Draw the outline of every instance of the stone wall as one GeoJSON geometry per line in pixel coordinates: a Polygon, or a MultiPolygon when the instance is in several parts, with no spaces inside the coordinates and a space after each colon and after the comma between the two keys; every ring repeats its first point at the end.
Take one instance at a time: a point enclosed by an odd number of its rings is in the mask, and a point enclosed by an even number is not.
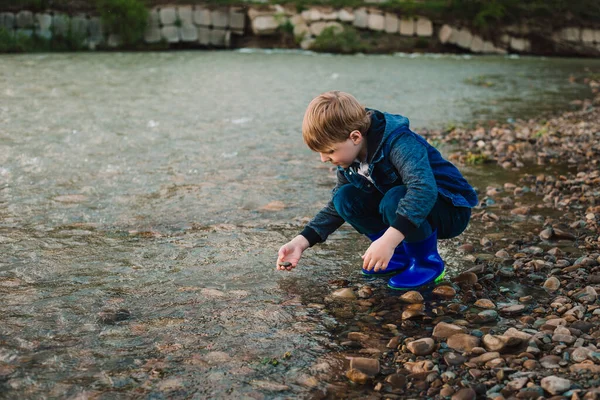
{"type": "MultiPolygon", "coordinates": [[[[326,7],[314,7],[301,12],[279,6],[212,7],[195,5],[159,6],[150,10],[148,27],[143,38],[147,44],[163,43],[167,46],[176,46],[230,48],[233,43],[231,35],[265,37],[281,35],[284,27],[292,30],[298,47],[309,49],[317,36],[325,29],[331,27],[338,33],[350,26],[362,30],[379,32],[400,37],[418,37],[435,44],[436,49],[487,54],[521,53],[526,54],[575,54],[593,56],[600,56],[600,29],[574,26],[555,29],[545,27],[545,32],[538,32],[535,28],[526,26],[507,26],[497,31],[494,37],[485,38],[463,25],[431,20],[424,16],[405,16],[383,11],[375,7],[333,9],[326,7]]],[[[56,35],[65,35],[69,32],[85,39],[85,44],[92,50],[99,46],[117,48],[121,45],[120,37],[110,32],[106,32],[99,17],[88,15],[70,15],[52,12],[35,13],[25,10],[17,13],[0,12],[0,27],[16,35],[38,36],[49,39],[56,35]]]]}

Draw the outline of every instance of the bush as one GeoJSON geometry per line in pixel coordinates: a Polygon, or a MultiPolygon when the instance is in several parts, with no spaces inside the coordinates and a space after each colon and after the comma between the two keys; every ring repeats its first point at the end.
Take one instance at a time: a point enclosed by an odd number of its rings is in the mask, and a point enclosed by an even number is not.
{"type": "Polygon", "coordinates": [[[124,45],[135,45],[143,39],[148,19],[148,12],[144,3],[138,0],[98,0],[98,9],[101,15],[104,26],[107,31],[113,34],[119,35],[124,45]]]}
{"type": "Polygon", "coordinates": [[[369,47],[367,43],[362,39],[356,30],[352,27],[344,27],[343,32],[336,32],[336,28],[332,26],[324,29],[316,39],[311,48],[316,51],[323,52],[330,52],[335,53],[350,54],[367,51],[369,47]]]}

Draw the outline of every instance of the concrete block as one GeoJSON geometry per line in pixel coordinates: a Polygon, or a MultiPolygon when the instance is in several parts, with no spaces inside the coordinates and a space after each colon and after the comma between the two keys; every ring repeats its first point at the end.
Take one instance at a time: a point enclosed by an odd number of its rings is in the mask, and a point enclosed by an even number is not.
{"type": "Polygon", "coordinates": [[[78,15],[71,18],[71,33],[76,37],[83,37],[87,38],[88,34],[89,22],[85,16],[78,15]]]}
{"type": "Polygon", "coordinates": [[[245,26],[245,13],[241,10],[233,8],[229,10],[229,24],[232,31],[237,32],[243,33],[245,26]]]}
{"type": "Polygon", "coordinates": [[[38,13],[36,14],[35,14],[34,18],[36,22],[35,24],[37,29],[41,31],[50,30],[52,25],[52,15],[47,13],[38,13]]]}
{"type": "Polygon", "coordinates": [[[464,28],[458,32],[458,38],[457,45],[460,47],[464,49],[470,49],[471,43],[473,39],[473,35],[472,34],[468,29],[464,28]]]}
{"type": "Polygon", "coordinates": [[[416,34],[421,37],[429,37],[433,36],[433,26],[432,21],[427,18],[421,17],[419,17],[416,22],[416,34]]]}
{"type": "Polygon", "coordinates": [[[177,8],[177,14],[178,18],[181,23],[182,26],[187,25],[192,25],[193,23],[193,10],[192,6],[180,6],[178,7],[177,8]]]}
{"type": "Polygon", "coordinates": [[[594,41],[594,31],[591,29],[582,29],[581,34],[581,41],[587,44],[592,44],[594,41]]]}
{"type": "Polygon", "coordinates": [[[233,33],[229,30],[227,30],[225,34],[224,44],[226,48],[231,48],[231,33],[233,33]]]}
{"type": "Polygon", "coordinates": [[[398,18],[395,14],[389,13],[385,13],[385,17],[384,15],[385,20],[384,24],[385,26],[384,30],[388,33],[397,33],[399,28],[399,22],[398,18]]]}
{"type": "Polygon", "coordinates": [[[474,35],[472,41],[471,40],[470,50],[475,53],[482,53],[484,48],[484,43],[483,39],[479,36],[478,35],[474,35]]]}
{"type": "Polygon", "coordinates": [[[180,40],[178,27],[174,25],[166,25],[161,28],[161,37],[167,41],[169,43],[176,43],[180,40]]]}
{"type": "Polygon", "coordinates": [[[368,21],[367,23],[368,29],[375,31],[383,31],[385,27],[385,19],[384,15],[380,14],[369,13],[368,17],[368,21]]]}
{"type": "Polygon", "coordinates": [[[352,10],[353,9],[340,9],[338,13],[338,19],[343,22],[352,22],[355,20],[355,16],[352,10]]]}
{"type": "Polygon", "coordinates": [[[202,27],[198,27],[198,42],[202,45],[208,46],[210,43],[210,28],[201,26],[202,27]]]}
{"type": "Polygon", "coordinates": [[[32,29],[17,29],[15,32],[15,36],[17,37],[21,36],[26,37],[32,37],[34,33],[34,30],[32,29]]]}
{"type": "Polygon", "coordinates": [[[52,38],[52,31],[49,29],[36,29],[35,31],[35,35],[41,38],[49,40],[52,38]]]}
{"type": "Polygon", "coordinates": [[[530,47],[530,43],[528,39],[518,38],[512,37],[510,41],[510,48],[513,50],[520,52],[525,52],[529,51],[530,47]]]}
{"type": "Polygon", "coordinates": [[[176,23],[177,19],[177,10],[173,7],[164,7],[166,8],[161,8],[159,12],[160,17],[160,21],[162,25],[173,25],[176,23]]]}
{"type": "Polygon", "coordinates": [[[594,30],[594,39],[595,43],[600,43],[600,30],[594,30]]]}
{"type": "Polygon", "coordinates": [[[448,41],[449,44],[457,45],[458,41],[459,35],[460,30],[454,27],[453,27],[449,38],[448,41]]]}
{"type": "Polygon", "coordinates": [[[210,45],[217,47],[225,47],[225,40],[227,32],[225,29],[212,29],[210,32],[210,45]]]}
{"type": "Polygon", "coordinates": [[[33,28],[34,24],[34,22],[33,13],[29,11],[20,11],[20,12],[16,14],[16,27],[22,29],[29,29],[33,28]]]}
{"type": "Polygon", "coordinates": [[[317,21],[310,24],[309,29],[310,33],[314,36],[319,36],[322,32],[327,26],[327,22],[323,21],[317,21]]]}
{"type": "Polygon", "coordinates": [[[208,9],[199,7],[201,8],[195,8],[193,15],[193,20],[196,25],[204,26],[206,27],[211,26],[211,11],[208,9]]]}
{"type": "Polygon", "coordinates": [[[114,48],[119,47],[122,43],[122,41],[119,35],[114,34],[110,34],[108,37],[107,43],[109,47],[114,48]]]}
{"type": "Polygon", "coordinates": [[[448,42],[451,36],[453,29],[453,28],[446,24],[444,24],[441,28],[438,34],[438,37],[441,43],[444,44],[448,42]]]}
{"type": "Polygon", "coordinates": [[[252,26],[252,30],[255,35],[270,35],[276,32],[279,26],[278,22],[275,19],[273,15],[261,15],[253,19],[251,24],[252,26]]]}
{"type": "Polygon", "coordinates": [[[212,26],[215,28],[227,28],[229,25],[229,14],[228,12],[224,10],[217,9],[211,11],[211,16],[212,26]]]}
{"type": "Polygon", "coordinates": [[[154,24],[147,26],[144,37],[145,42],[148,43],[156,43],[160,42],[162,37],[161,30],[158,24],[154,24]]]}
{"type": "Polygon", "coordinates": [[[354,16],[355,18],[353,22],[353,25],[358,28],[367,28],[368,24],[368,19],[369,15],[366,9],[364,8],[359,8],[354,11],[354,16]]]}
{"type": "Polygon", "coordinates": [[[89,40],[94,43],[98,44],[104,42],[104,31],[101,18],[99,17],[92,17],[89,21],[89,40]]]}
{"type": "Polygon", "coordinates": [[[198,34],[196,26],[190,23],[185,24],[179,28],[179,35],[181,39],[182,42],[196,42],[198,39],[198,34]]]}
{"type": "Polygon", "coordinates": [[[0,13],[0,27],[2,27],[8,31],[12,31],[15,27],[15,16],[13,13],[7,12],[2,12],[4,13],[0,13]]]}
{"type": "Polygon", "coordinates": [[[60,36],[65,37],[68,33],[70,22],[70,16],[63,14],[54,14],[52,21],[52,29],[55,36],[60,36]]]}
{"type": "Polygon", "coordinates": [[[150,10],[148,14],[148,25],[151,25],[160,26],[160,14],[158,8],[153,8],[155,9],[150,10]]]}
{"type": "Polygon", "coordinates": [[[415,24],[413,19],[411,18],[403,18],[400,20],[399,27],[399,33],[404,36],[413,36],[415,32],[415,24]]]}

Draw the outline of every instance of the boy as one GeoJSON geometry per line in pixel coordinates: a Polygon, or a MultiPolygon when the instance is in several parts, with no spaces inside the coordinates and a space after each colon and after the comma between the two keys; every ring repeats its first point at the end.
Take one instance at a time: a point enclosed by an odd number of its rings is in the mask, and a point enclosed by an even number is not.
{"type": "Polygon", "coordinates": [[[279,249],[277,269],[290,271],[296,266],[305,249],[323,241],[346,221],[358,231],[373,241],[363,256],[363,274],[370,276],[394,275],[388,281],[388,287],[400,290],[409,290],[440,281],[444,275],[444,263],[437,251],[437,238],[452,238],[463,232],[469,221],[472,209],[478,202],[476,193],[454,165],[444,159],[439,152],[423,138],[410,130],[408,118],[365,108],[350,94],[338,91],[330,91],[322,94],[311,101],[305,113],[302,127],[303,139],[310,149],[320,154],[321,160],[337,166],[337,181],[331,200],[306,226],[300,234],[279,249]]]}

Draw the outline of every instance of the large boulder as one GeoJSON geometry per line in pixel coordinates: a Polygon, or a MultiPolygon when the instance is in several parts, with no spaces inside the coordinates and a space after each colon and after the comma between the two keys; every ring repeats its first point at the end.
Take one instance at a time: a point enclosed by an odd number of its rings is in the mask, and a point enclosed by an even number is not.
{"type": "Polygon", "coordinates": [[[279,25],[274,15],[260,15],[251,20],[251,24],[252,30],[255,35],[271,35],[275,33],[278,29],[279,25]]]}
{"type": "Polygon", "coordinates": [[[385,20],[384,15],[383,15],[379,13],[369,13],[367,23],[368,29],[375,31],[383,31],[385,27],[385,20]]]}
{"type": "Polygon", "coordinates": [[[417,36],[426,37],[431,37],[433,34],[433,26],[432,21],[427,18],[423,17],[419,17],[416,22],[416,32],[417,36]]]}
{"type": "Polygon", "coordinates": [[[399,33],[404,36],[413,36],[415,32],[415,27],[414,20],[411,18],[403,18],[400,20],[399,27],[399,33]]]}

